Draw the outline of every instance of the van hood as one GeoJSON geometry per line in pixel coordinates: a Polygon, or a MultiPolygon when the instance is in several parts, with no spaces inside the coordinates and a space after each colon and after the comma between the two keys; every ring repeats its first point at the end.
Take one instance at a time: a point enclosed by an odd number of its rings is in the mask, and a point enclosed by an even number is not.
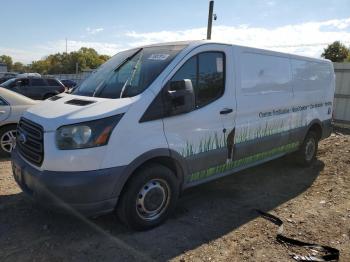
{"type": "Polygon", "coordinates": [[[80,96],[62,93],[32,107],[24,113],[23,117],[24,117],[42,126],[45,132],[55,131],[59,126],[94,120],[119,114],[125,113],[134,101],[134,98],[109,99],[103,98],[80,96]]]}

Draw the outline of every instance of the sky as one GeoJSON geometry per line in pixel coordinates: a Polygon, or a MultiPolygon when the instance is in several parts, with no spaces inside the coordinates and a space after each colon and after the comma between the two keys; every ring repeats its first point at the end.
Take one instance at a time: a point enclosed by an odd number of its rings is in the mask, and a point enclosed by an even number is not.
{"type": "MultiPolygon", "coordinates": [[[[50,0],[0,0],[0,55],[4,54],[12,56],[13,60],[28,64],[34,60],[38,60],[52,53],[64,52],[67,38],[68,52],[77,50],[83,46],[95,48],[99,53],[112,55],[122,50],[150,43],[173,41],[205,39],[209,0],[101,0],[97,1],[67,0],[54,1],[50,0]]],[[[214,11],[218,18],[213,24],[212,40],[316,57],[320,57],[325,46],[338,39],[350,47],[350,0],[215,0],[214,11]]]]}

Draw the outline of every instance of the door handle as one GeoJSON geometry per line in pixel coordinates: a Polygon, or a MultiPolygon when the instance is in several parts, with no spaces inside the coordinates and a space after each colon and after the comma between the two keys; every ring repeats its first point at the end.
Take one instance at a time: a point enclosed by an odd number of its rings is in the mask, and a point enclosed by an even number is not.
{"type": "Polygon", "coordinates": [[[229,114],[233,112],[233,109],[229,108],[226,108],[222,110],[221,109],[220,114],[224,115],[222,114],[229,114]]]}
{"type": "Polygon", "coordinates": [[[5,114],[6,112],[7,111],[2,111],[4,110],[0,111],[0,114],[5,114]]]}

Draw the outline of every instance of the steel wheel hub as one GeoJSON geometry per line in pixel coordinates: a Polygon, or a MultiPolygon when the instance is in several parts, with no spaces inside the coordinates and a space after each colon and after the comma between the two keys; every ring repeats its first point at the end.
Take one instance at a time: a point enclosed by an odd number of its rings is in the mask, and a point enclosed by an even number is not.
{"type": "Polygon", "coordinates": [[[306,160],[309,161],[313,158],[315,151],[315,141],[312,139],[311,139],[307,141],[306,146],[306,153],[305,151],[306,160]]]}
{"type": "Polygon", "coordinates": [[[153,179],[145,184],[141,189],[138,194],[136,201],[136,207],[137,213],[142,219],[149,220],[153,220],[158,218],[166,209],[169,203],[170,198],[169,191],[169,186],[167,182],[161,179],[153,179]]]}
{"type": "Polygon", "coordinates": [[[11,153],[15,145],[16,141],[16,130],[10,130],[8,131],[2,135],[0,139],[0,143],[2,150],[8,153],[11,153]]]}

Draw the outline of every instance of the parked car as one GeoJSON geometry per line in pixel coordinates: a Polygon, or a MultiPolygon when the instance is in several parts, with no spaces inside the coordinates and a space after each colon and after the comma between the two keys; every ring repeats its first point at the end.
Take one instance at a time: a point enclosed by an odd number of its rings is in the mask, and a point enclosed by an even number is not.
{"type": "Polygon", "coordinates": [[[0,80],[0,84],[8,80],[16,77],[17,75],[17,73],[14,73],[9,72],[1,74],[0,80]]]}
{"type": "Polygon", "coordinates": [[[13,76],[3,76],[5,77],[1,77],[0,80],[0,84],[1,84],[11,79],[16,78],[13,76]]]}
{"type": "Polygon", "coordinates": [[[76,82],[72,80],[67,79],[65,80],[61,80],[61,83],[66,87],[69,89],[70,89],[76,86],[77,84],[76,82]]]}
{"type": "Polygon", "coordinates": [[[66,87],[58,80],[53,78],[47,78],[47,79],[39,77],[16,77],[18,78],[11,79],[1,84],[0,86],[28,97],[37,100],[44,100],[48,98],[58,94],[66,91],[66,87]]]}
{"type": "Polygon", "coordinates": [[[26,110],[31,106],[38,102],[24,96],[6,89],[0,87],[0,155],[3,157],[9,157],[14,146],[15,145],[17,124],[22,114],[26,110]]]}
{"type": "Polygon", "coordinates": [[[22,139],[12,154],[14,177],[18,184],[36,200],[53,208],[69,206],[88,216],[95,216],[116,210],[122,222],[136,229],[146,229],[159,225],[174,211],[180,191],[292,153],[297,163],[307,166],[312,164],[315,159],[319,141],[331,134],[332,107],[335,85],[333,65],[331,61],[209,41],[196,41],[152,45],[120,52],[104,64],[72,93],[59,95],[31,108],[25,113],[18,126],[19,135],[22,139]]]}
{"type": "Polygon", "coordinates": [[[38,73],[21,73],[23,74],[18,74],[17,77],[19,78],[34,77],[39,77],[37,78],[43,77],[38,73]]]}

